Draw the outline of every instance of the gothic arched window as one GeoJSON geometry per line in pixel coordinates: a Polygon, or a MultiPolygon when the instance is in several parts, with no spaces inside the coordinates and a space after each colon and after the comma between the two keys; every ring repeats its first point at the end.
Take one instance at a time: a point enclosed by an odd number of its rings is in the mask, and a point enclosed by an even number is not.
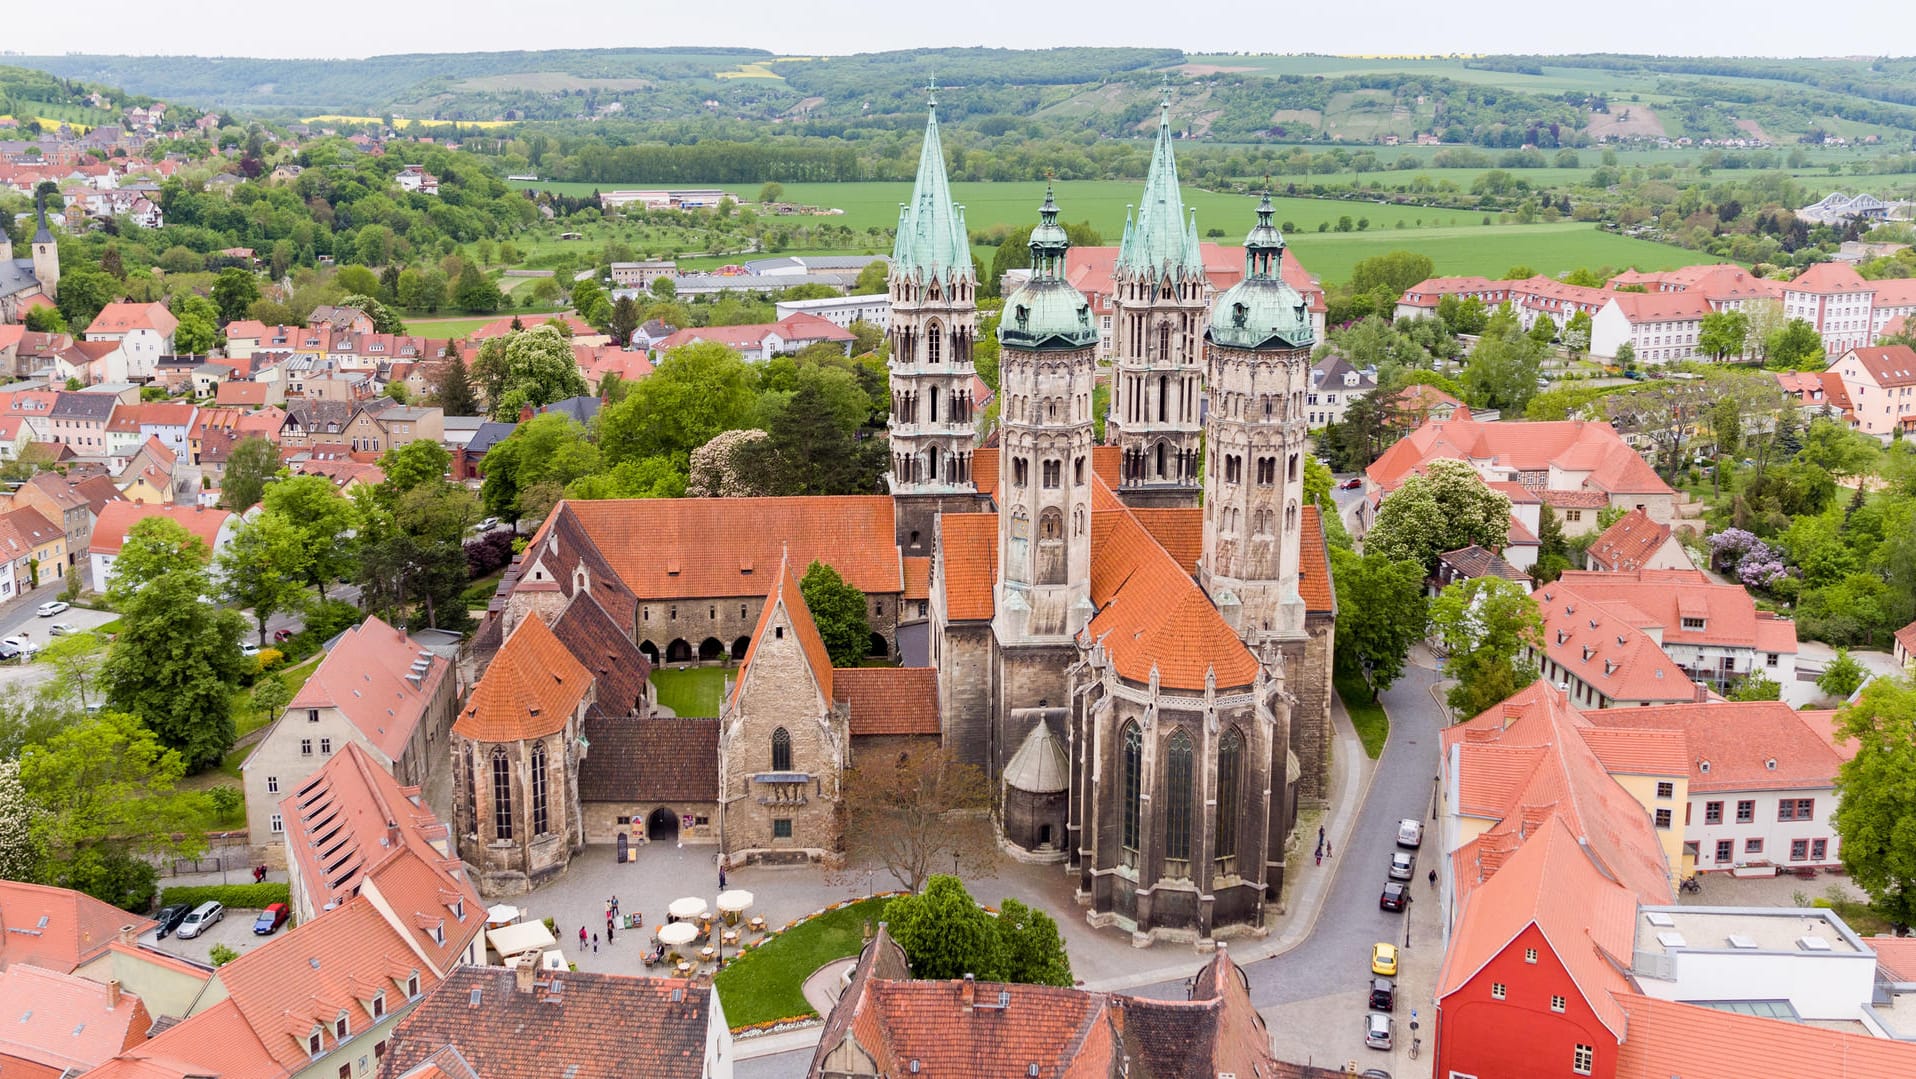
{"type": "Polygon", "coordinates": [[[926,326],[926,352],[928,364],[941,364],[943,336],[939,322],[933,321],[926,326]]]}
{"type": "Polygon", "coordinates": [[[1190,737],[1180,728],[1171,737],[1166,748],[1165,779],[1165,858],[1175,861],[1189,861],[1192,843],[1193,748],[1190,737]]]}
{"type": "Polygon", "coordinates": [[[535,836],[544,835],[550,831],[549,823],[547,787],[547,753],[543,742],[535,743],[531,755],[531,781],[530,788],[533,832],[535,836]]]}
{"type": "Polygon", "coordinates": [[[785,727],[778,727],[772,732],[772,751],[771,770],[775,772],[787,772],[792,770],[791,738],[785,727]]]}
{"type": "Polygon", "coordinates": [[[496,747],[491,755],[495,838],[499,840],[511,840],[514,835],[511,797],[511,763],[504,747],[496,747]]]}
{"type": "Polygon", "coordinates": [[[1141,804],[1142,752],[1142,732],[1135,722],[1127,722],[1121,733],[1122,763],[1121,812],[1122,816],[1121,844],[1134,861],[1138,848],[1141,804]]]}
{"type": "Polygon", "coordinates": [[[1214,855],[1219,860],[1236,856],[1238,803],[1242,786],[1242,762],[1244,747],[1243,737],[1235,727],[1226,729],[1220,740],[1218,752],[1216,797],[1218,809],[1214,855]]]}

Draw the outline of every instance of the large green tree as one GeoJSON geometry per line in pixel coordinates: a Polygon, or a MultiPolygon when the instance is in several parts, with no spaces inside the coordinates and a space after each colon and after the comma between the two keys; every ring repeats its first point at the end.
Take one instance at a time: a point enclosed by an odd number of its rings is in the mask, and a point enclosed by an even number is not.
{"type": "Polygon", "coordinates": [[[308,553],[302,531],[279,514],[264,512],[237,528],[229,544],[216,560],[221,595],[229,602],[253,612],[259,645],[267,644],[267,623],[274,614],[299,610],[303,602],[308,553]]]}
{"type": "Polygon", "coordinates": [[[218,308],[220,319],[224,323],[246,318],[251,305],[262,297],[258,276],[251,271],[238,267],[229,267],[221,271],[212,288],[213,299],[218,308]]]}
{"type": "Polygon", "coordinates": [[[276,445],[262,435],[248,435],[233,446],[221,480],[221,505],[235,512],[243,512],[257,504],[262,496],[268,479],[280,471],[280,462],[276,445]]]}
{"type": "Polygon", "coordinates": [[[1907,677],[1878,678],[1864,686],[1857,701],[1840,709],[1836,719],[1840,738],[1856,742],[1855,755],[1839,767],[1837,782],[1839,800],[1831,821],[1841,840],[1840,859],[1857,885],[1870,895],[1874,908],[1901,928],[1916,924],[1916,688],[1907,677]]]}
{"type": "Polygon", "coordinates": [[[1430,604],[1430,628],[1446,653],[1446,675],[1457,680],[1448,693],[1448,704],[1459,721],[1475,716],[1533,682],[1539,674],[1526,652],[1543,646],[1543,621],[1538,605],[1521,584],[1496,576],[1459,581],[1446,587],[1430,604]]]}
{"type": "Polygon", "coordinates": [[[608,460],[615,463],[661,455],[670,457],[685,467],[692,451],[723,431],[753,427],[758,408],[753,375],[738,354],[718,343],[702,342],[671,349],[654,373],[645,378],[622,403],[605,409],[599,417],[600,445],[608,460]]]}
{"type": "Polygon", "coordinates": [[[1703,317],[1697,341],[1697,348],[1714,359],[1740,358],[1747,348],[1750,329],[1750,318],[1741,310],[1711,311],[1703,317]]]}
{"type": "Polygon", "coordinates": [[[600,473],[603,456],[585,428],[565,414],[556,412],[537,415],[518,426],[510,436],[496,444],[484,457],[481,496],[487,512],[512,519],[541,516],[556,501],[567,484],[600,473]]]}
{"type": "Polygon", "coordinates": [[[149,582],[120,607],[120,627],[101,675],[111,708],[136,715],[170,749],[178,751],[188,770],[197,772],[216,765],[237,736],[229,700],[241,677],[244,659],[239,650],[245,622],[236,612],[223,609],[203,599],[212,589],[204,569],[173,571],[149,582]]]}
{"type": "Polygon", "coordinates": [[[907,954],[914,977],[926,980],[950,980],[969,974],[990,981],[1000,968],[999,937],[994,921],[971,897],[958,877],[941,874],[930,877],[921,894],[897,897],[886,904],[885,917],[891,937],[907,954]]]}
{"type": "Polygon", "coordinates": [[[205,544],[176,521],[165,517],[150,517],[139,521],[129,528],[123,542],[121,552],[115,557],[109,574],[107,596],[116,609],[122,609],[149,583],[174,572],[197,572],[206,564],[209,554],[205,544]]]}
{"type": "Polygon", "coordinates": [[[1487,487],[1469,463],[1448,458],[1431,461],[1423,474],[1406,479],[1400,487],[1383,499],[1372,527],[1364,538],[1364,552],[1380,554],[1392,561],[1412,561],[1434,574],[1438,555],[1475,544],[1495,551],[1504,548],[1508,535],[1511,502],[1508,497],[1487,487]]]}
{"type": "Polygon", "coordinates": [[[1461,379],[1469,404],[1476,408],[1499,409],[1510,415],[1520,415],[1529,399],[1537,392],[1542,363],[1549,347],[1523,331],[1514,315],[1504,309],[1492,316],[1468,358],[1461,379]]]}
{"type": "Polygon", "coordinates": [[[306,582],[314,588],[318,597],[323,598],[327,586],[349,574],[354,567],[354,553],[350,538],[358,522],[354,505],[325,476],[310,475],[284,478],[267,486],[263,501],[266,510],[292,523],[298,531],[306,554],[305,569],[306,582]]]}
{"type": "Polygon", "coordinates": [[[557,330],[546,325],[510,334],[505,347],[505,368],[499,394],[492,402],[491,412],[493,419],[509,421],[517,418],[522,408],[529,406],[534,408],[587,393],[587,388],[569,344],[557,330]]]}
{"type": "Polygon", "coordinates": [[[821,561],[812,561],[800,582],[800,589],[834,666],[853,667],[869,652],[870,632],[865,594],[846,582],[836,569],[821,561]]]}
{"type": "Polygon", "coordinates": [[[445,351],[446,367],[437,387],[435,397],[445,416],[471,416],[478,413],[478,403],[468,367],[456,342],[449,342],[445,351]]]}
{"type": "Polygon", "coordinates": [[[1793,318],[1780,330],[1775,332],[1766,342],[1766,353],[1768,365],[1790,369],[1804,369],[1821,367],[1826,355],[1822,339],[1812,324],[1802,319],[1793,318]]]}
{"type": "Polygon", "coordinates": [[[1376,552],[1360,557],[1345,549],[1331,550],[1338,613],[1334,654],[1339,668],[1365,678],[1374,696],[1394,683],[1401,674],[1411,646],[1424,635],[1427,619],[1424,566],[1413,560],[1394,561],[1376,552]]]}

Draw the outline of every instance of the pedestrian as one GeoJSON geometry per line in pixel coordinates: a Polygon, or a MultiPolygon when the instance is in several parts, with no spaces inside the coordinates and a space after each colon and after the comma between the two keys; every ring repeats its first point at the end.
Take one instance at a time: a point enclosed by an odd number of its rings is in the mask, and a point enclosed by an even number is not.
{"type": "Polygon", "coordinates": [[[1321,847],[1316,851],[1315,864],[1321,866],[1323,858],[1323,851],[1321,847]]]}
{"type": "Polygon", "coordinates": [[[1428,879],[1431,887],[1434,889],[1437,884],[1437,872],[1433,867],[1428,874],[1428,879]]]}
{"type": "Polygon", "coordinates": [[[721,865],[718,871],[718,882],[719,890],[724,891],[727,886],[727,880],[724,867],[721,865]]]}
{"type": "Polygon", "coordinates": [[[615,894],[611,900],[611,906],[612,912],[615,918],[620,914],[620,907],[618,898],[615,894]]]}
{"type": "Polygon", "coordinates": [[[595,932],[592,938],[592,949],[595,954],[598,952],[599,941],[598,936],[595,932]]]}
{"type": "Polygon", "coordinates": [[[581,926],[579,933],[579,937],[580,945],[582,949],[587,945],[588,931],[586,927],[581,926]]]}
{"type": "Polygon", "coordinates": [[[612,919],[608,917],[606,931],[607,943],[610,944],[614,938],[614,924],[612,919]]]}
{"type": "Polygon", "coordinates": [[[1321,824],[1318,830],[1318,843],[1321,848],[1325,841],[1325,829],[1321,824]]]}
{"type": "Polygon", "coordinates": [[[1325,857],[1328,858],[1332,857],[1332,845],[1327,841],[1325,845],[1325,857]]]}

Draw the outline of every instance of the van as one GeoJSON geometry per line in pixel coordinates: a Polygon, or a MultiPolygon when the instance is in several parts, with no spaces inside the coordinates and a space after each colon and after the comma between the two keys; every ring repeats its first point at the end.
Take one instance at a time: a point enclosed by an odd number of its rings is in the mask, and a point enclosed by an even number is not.
{"type": "Polygon", "coordinates": [[[1399,847],[1411,849],[1416,849],[1420,847],[1423,834],[1423,826],[1420,820],[1407,818],[1400,820],[1397,831],[1396,842],[1399,847]]]}
{"type": "Polygon", "coordinates": [[[206,901],[191,911],[181,923],[176,933],[177,938],[186,939],[197,937],[209,927],[223,918],[224,910],[223,905],[216,901],[206,901]]]}

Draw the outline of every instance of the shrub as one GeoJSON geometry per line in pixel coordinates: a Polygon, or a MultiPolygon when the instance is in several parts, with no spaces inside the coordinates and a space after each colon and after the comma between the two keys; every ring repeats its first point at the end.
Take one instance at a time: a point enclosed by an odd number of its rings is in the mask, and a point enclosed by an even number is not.
{"type": "Polygon", "coordinates": [[[214,967],[221,967],[238,958],[239,954],[236,950],[222,943],[214,945],[209,951],[209,959],[214,967]]]}
{"type": "Polygon", "coordinates": [[[281,665],[286,658],[284,652],[275,648],[265,648],[256,654],[257,672],[263,673],[271,670],[281,665]]]}
{"type": "Polygon", "coordinates": [[[212,788],[207,794],[219,821],[223,824],[235,823],[243,819],[244,803],[243,794],[237,786],[229,785],[223,785],[212,788]]]}
{"type": "Polygon", "coordinates": [[[208,901],[216,901],[231,909],[261,909],[275,902],[290,904],[290,887],[284,881],[252,884],[177,886],[163,889],[160,898],[161,905],[184,904],[192,907],[208,901]]]}
{"type": "Polygon", "coordinates": [[[469,578],[483,577],[506,566],[512,559],[514,533],[501,529],[464,543],[469,578]]]}

